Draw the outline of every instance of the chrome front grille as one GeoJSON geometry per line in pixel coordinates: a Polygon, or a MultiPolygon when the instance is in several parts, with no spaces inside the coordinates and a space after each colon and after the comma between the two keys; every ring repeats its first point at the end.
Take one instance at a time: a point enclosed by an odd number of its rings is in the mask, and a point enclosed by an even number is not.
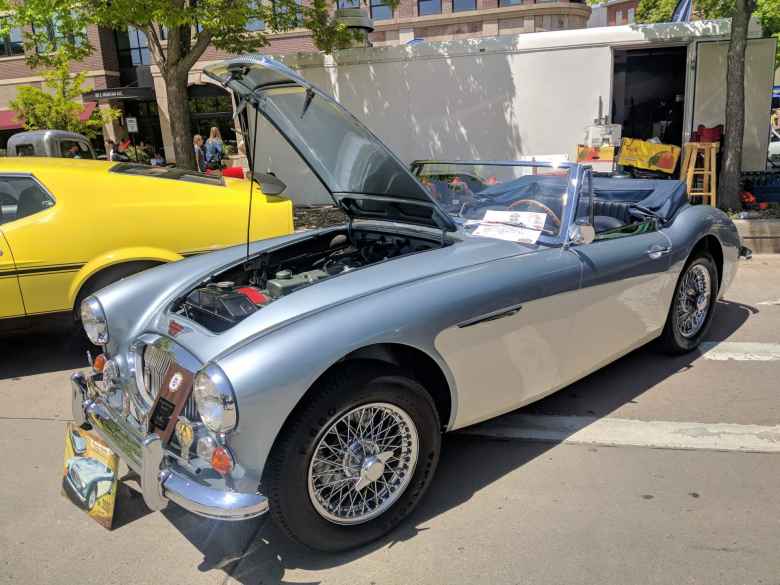
{"type": "MultiPolygon", "coordinates": [[[[157,397],[164,382],[165,376],[169,369],[176,361],[172,353],[154,344],[137,343],[134,350],[135,360],[135,370],[136,386],[146,405],[147,409],[151,407],[157,397]]],[[[194,398],[190,395],[180,415],[193,422],[200,420],[194,398]]]]}
{"type": "Polygon", "coordinates": [[[165,374],[173,363],[173,359],[170,353],[153,345],[146,345],[143,351],[141,372],[143,377],[143,392],[147,394],[153,402],[159,393],[163,383],[165,374]]]}

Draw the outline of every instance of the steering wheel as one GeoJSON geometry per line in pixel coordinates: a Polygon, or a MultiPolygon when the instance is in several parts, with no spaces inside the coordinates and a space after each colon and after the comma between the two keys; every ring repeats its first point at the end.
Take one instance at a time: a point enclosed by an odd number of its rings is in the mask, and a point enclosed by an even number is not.
{"type": "Polygon", "coordinates": [[[511,209],[521,204],[529,204],[541,208],[551,219],[556,227],[560,227],[561,223],[560,218],[545,204],[533,199],[522,199],[517,201],[516,201],[509,205],[508,208],[511,209]]]}

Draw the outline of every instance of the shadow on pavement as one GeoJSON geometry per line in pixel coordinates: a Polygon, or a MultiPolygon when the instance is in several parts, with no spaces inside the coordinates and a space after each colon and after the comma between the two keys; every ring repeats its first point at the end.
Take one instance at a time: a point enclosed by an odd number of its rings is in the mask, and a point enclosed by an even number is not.
{"type": "MultiPolygon", "coordinates": [[[[485,439],[456,434],[445,436],[440,463],[430,490],[418,509],[387,537],[360,549],[338,554],[327,554],[311,551],[290,541],[268,518],[237,523],[216,522],[194,516],[171,504],[163,514],[205,556],[198,570],[222,569],[234,580],[245,585],[284,584],[286,571],[296,569],[316,571],[345,565],[374,551],[411,539],[424,529],[427,521],[470,500],[475,493],[555,447],[558,443],[534,443],[485,439]]],[[[624,404],[632,401],[667,377],[690,367],[699,356],[698,352],[674,357],[660,355],[651,347],[644,347],[547,398],[522,410],[560,414],[561,403],[574,397],[581,401],[581,409],[591,416],[604,417],[624,404]]],[[[709,339],[722,341],[743,325],[758,309],[734,302],[719,302],[709,339]]]]}
{"type": "Polygon", "coordinates": [[[0,333],[0,380],[82,367],[86,366],[86,351],[89,350],[95,353],[95,349],[81,333],[80,329],[76,330],[72,323],[59,320],[37,322],[23,330],[0,333]]]}

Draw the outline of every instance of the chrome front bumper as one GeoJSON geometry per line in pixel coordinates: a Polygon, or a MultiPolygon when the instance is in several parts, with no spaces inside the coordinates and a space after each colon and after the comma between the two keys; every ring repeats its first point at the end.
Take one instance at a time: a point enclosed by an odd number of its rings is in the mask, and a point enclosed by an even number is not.
{"type": "Polygon", "coordinates": [[[158,435],[154,433],[141,437],[127,429],[104,401],[89,389],[89,382],[82,372],[71,375],[72,414],[77,425],[90,424],[97,433],[140,477],[141,489],[145,503],[152,510],[162,510],[170,500],[196,514],[213,519],[233,521],[256,517],[268,512],[268,498],[258,493],[246,493],[217,489],[197,482],[175,468],[173,463],[167,463],[162,443],[158,435]]]}

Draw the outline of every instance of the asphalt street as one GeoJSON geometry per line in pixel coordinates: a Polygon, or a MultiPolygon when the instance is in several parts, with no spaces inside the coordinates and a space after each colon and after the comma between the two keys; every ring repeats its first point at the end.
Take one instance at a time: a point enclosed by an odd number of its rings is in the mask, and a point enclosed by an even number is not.
{"type": "Polygon", "coordinates": [[[0,445],[6,462],[0,469],[0,582],[25,584],[64,583],[94,584],[198,583],[251,585],[285,583],[369,585],[392,584],[633,584],[780,585],[780,256],[759,256],[741,266],[736,282],[718,309],[704,350],[673,359],[643,348],[534,405],[445,439],[441,463],[432,487],[419,509],[387,538],[362,549],[339,555],[316,554],[292,544],[268,521],[222,524],[197,518],[172,505],[163,513],[148,512],[131,478],[121,484],[114,530],[104,530],[60,494],[65,421],[70,417],[68,374],[84,364],[83,348],[65,332],[33,331],[0,339],[0,445]]]}

